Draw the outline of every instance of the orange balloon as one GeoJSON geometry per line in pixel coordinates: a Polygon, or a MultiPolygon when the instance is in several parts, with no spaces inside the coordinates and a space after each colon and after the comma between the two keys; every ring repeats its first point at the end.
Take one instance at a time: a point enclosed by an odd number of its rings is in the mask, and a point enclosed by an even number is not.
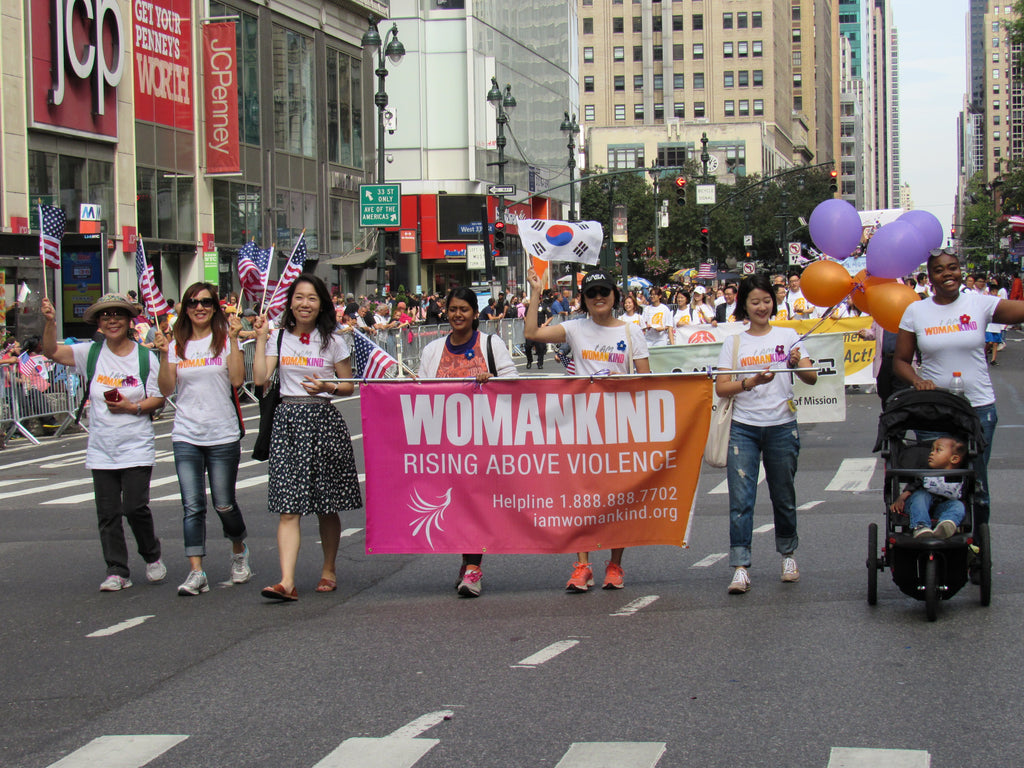
{"type": "Polygon", "coordinates": [[[894,282],[888,282],[869,286],[866,291],[869,310],[875,321],[887,331],[894,333],[899,332],[899,324],[907,307],[921,298],[910,286],[894,282]]]}
{"type": "Polygon", "coordinates": [[[892,278],[884,278],[868,275],[866,270],[862,270],[853,277],[854,287],[851,297],[852,303],[863,313],[870,314],[867,297],[865,291],[872,286],[897,282],[892,278]]]}
{"type": "Polygon", "coordinates": [[[823,260],[811,263],[803,272],[800,281],[800,287],[805,298],[813,304],[822,307],[829,307],[838,303],[845,299],[853,286],[853,279],[844,267],[835,261],[823,260]]]}

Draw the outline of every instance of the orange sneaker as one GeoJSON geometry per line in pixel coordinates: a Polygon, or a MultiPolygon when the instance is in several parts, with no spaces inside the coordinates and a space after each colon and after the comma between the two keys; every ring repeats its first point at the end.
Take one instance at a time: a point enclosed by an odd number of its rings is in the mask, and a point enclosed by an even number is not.
{"type": "Polygon", "coordinates": [[[566,590],[572,592],[585,592],[594,584],[592,570],[589,563],[577,562],[574,563],[574,569],[571,577],[566,585],[566,590]]]}
{"type": "Polygon", "coordinates": [[[624,585],[623,580],[624,572],[621,566],[610,561],[606,565],[605,577],[602,589],[622,589],[624,585]]]}

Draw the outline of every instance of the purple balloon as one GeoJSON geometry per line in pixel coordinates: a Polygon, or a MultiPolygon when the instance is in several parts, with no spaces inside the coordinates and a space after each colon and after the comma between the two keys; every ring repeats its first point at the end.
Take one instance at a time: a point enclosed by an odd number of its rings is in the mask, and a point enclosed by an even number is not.
{"type": "Polygon", "coordinates": [[[904,221],[900,218],[883,226],[876,231],[868,244],[866,262],[867,271],[870,275],[885,278],[895,278],[904,276],[914,272],[927,257],[929,250],[919,229],[911,223],[904,221]]]}
{"type": "Polygon", "coordinates": [[[860,244],[862,232],[860,217],[855,207],[845,200],[830,199],[818,204],[810,216],[809,227],[810,234],[816,246],[827,255],[840,259],[850,255],[860,244]]]}
{"type": "Polygon", "coordinates": [[[944,235],[944,230],[939,220],[932,213],[922,210],[910,210],[901,215],[898,220],[908,222],[915,226],[921,233],[928,251],[942,246],[944,235]]]}

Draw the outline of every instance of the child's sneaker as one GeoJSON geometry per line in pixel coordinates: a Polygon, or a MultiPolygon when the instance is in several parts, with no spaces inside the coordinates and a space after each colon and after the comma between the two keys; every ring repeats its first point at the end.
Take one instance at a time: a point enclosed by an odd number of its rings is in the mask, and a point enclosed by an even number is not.
{"type": "Polygon", "coordinates": [[[751,587],[751,583],[746,567],[736,567],[731,582],[728,588],[728,594],[741,594],[747,592],[751,587]]]}
{"type": "Polygon", "coordinates": [[[928,525],[921,525],[914,529],[913,536],[915,538],[930,538],[934,537],[934,532],[928,525]]]}
{"type": "Polygon", "coordinates": [[[572,592],[585,592],[594,584],[592,570],[589,563],[577,562],[574,563],[574,570],[569,580],[566,585],[566,590],[572,592]]]}
{"type": "Polygon", "coordinates": [[[467,565],[464,570],[458,588],[459,595],[466,597],[477,597],[481,594],[482,586],[482,571],[480,567],[472,565],[467,565]]]}
{"type": "Polygon", "coordinates": [[[934,536],[938,539],[947,539],[956,533],[957,525],[951,520],[946,519],[940,521],[934,530],[934,536]]]}

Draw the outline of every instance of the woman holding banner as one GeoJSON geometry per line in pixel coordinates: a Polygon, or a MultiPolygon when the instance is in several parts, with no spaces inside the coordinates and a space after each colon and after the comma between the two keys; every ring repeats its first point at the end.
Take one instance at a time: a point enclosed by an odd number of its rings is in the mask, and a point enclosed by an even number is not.
{"type": "MultiPolygon", "coordinates": [[[[506,347],[499,338],[479,331],[479,313],[476,293],[467,287],[455,287],[449,293],[446,300],[447,318],[451,329],[448,336],[429,343],[423,350],[418,374],[420,378],[475,378],[478,383],[485,383],[491,376],[506,377],[518,377],[517,369],[506,347]]],[[[482,552],[462,555],[462,562],[456,587],[459,595],[466,597],[480,596],[482,585],[482,552]]],[[[532,306],[532,315],[536,326],[537,308],[532,306]]]]}
{"type": "Polygon", "coordinates": [[[782,556],[782,582],[797,582],[799,574],[793,554],[798,545],[795,488],[799,441],[793,394],[792,374],[775,375],[770,366],[801,369],[795,373],[805,384],[814,385],[817,376],[800,338],[793,329],[770,325],[777,308],[775,293],[767,276],[759,274],[742,279],[739,287],[735,312],[737,321],[750,320],[748,330],[730,337],[723,343],[717,367],[725,371],[749,371],[753,375],[724,373],[716,378],[716,393],[719,398],[734,397],[733,417],[730,431],[727,468],[730,514],[730,564],[735,569],[728,591],[732,594],[745,593],[750,587],[749,569],[759,465],[763,460],[774,516],[776,549],[782,556]]]}
{"type": "MultiPolygon", "coordinates": [[[[528,340],[554,344],[569,343],[575,363],[577,375],[587,376],[617,374],[651,373],[648,346],[639,327],[615,317],[613,313],[619,300],[619,291],[610,276],[599,270],[586,273],[581,285],[582,307],[587,316],[558,325],[538,328],[535,319],[542,286],[540,278],[532,268],[527,276],[531,287],[530,308],[526,315],[525,335],[528,340]],[[621,362],[608,359],[607,349],[617,349],[626,352],[621,362]]],[[[566,590],[572,592],[586,592],[593,583],[593,575],[588,552],[579,552],[566,590]]],[[[612,549],[605,573],[603,589],[622,589],[624,575],[621,563],[623,548],[612,549]]]]}
{"type": "Polygon", "coordinates": [[[715,318],[715,308],[707,300],[707,290],[703,285],[699,285],[694,288],[692,299],[691,313],[694,324],[709,324],[713,326],[717,326],[717,322],[715,318]]]}
{"type": "Polygon", "coordinates": [[[265,386],[274,368],[279,368],[281,402],[274,413],[270,450],[268,501],[270,513],[280,515],[277,536],[281,574],[280,582],[262,589],[262,596],[272,600],[296,601],[295,572],[300,544],[300,517],[317,514],[323,552],[323,565],[316,592],[332,592],[337,588],[336,558],[340,543],[341,524],[338,511],[361,508],[362,502],[349,431],[341,413],[331,404],[331,396],[352,394],[354,384],[323,381],[327,378],[352,379],[350,344],[345,337],[334,333],[336,321],[333,303],[322,279],[303,272],[289,288],[279,330],[270,335],[266,318],[260,315],[253,324],[257,334],[253,371],[255,386],[265,386]]]}

